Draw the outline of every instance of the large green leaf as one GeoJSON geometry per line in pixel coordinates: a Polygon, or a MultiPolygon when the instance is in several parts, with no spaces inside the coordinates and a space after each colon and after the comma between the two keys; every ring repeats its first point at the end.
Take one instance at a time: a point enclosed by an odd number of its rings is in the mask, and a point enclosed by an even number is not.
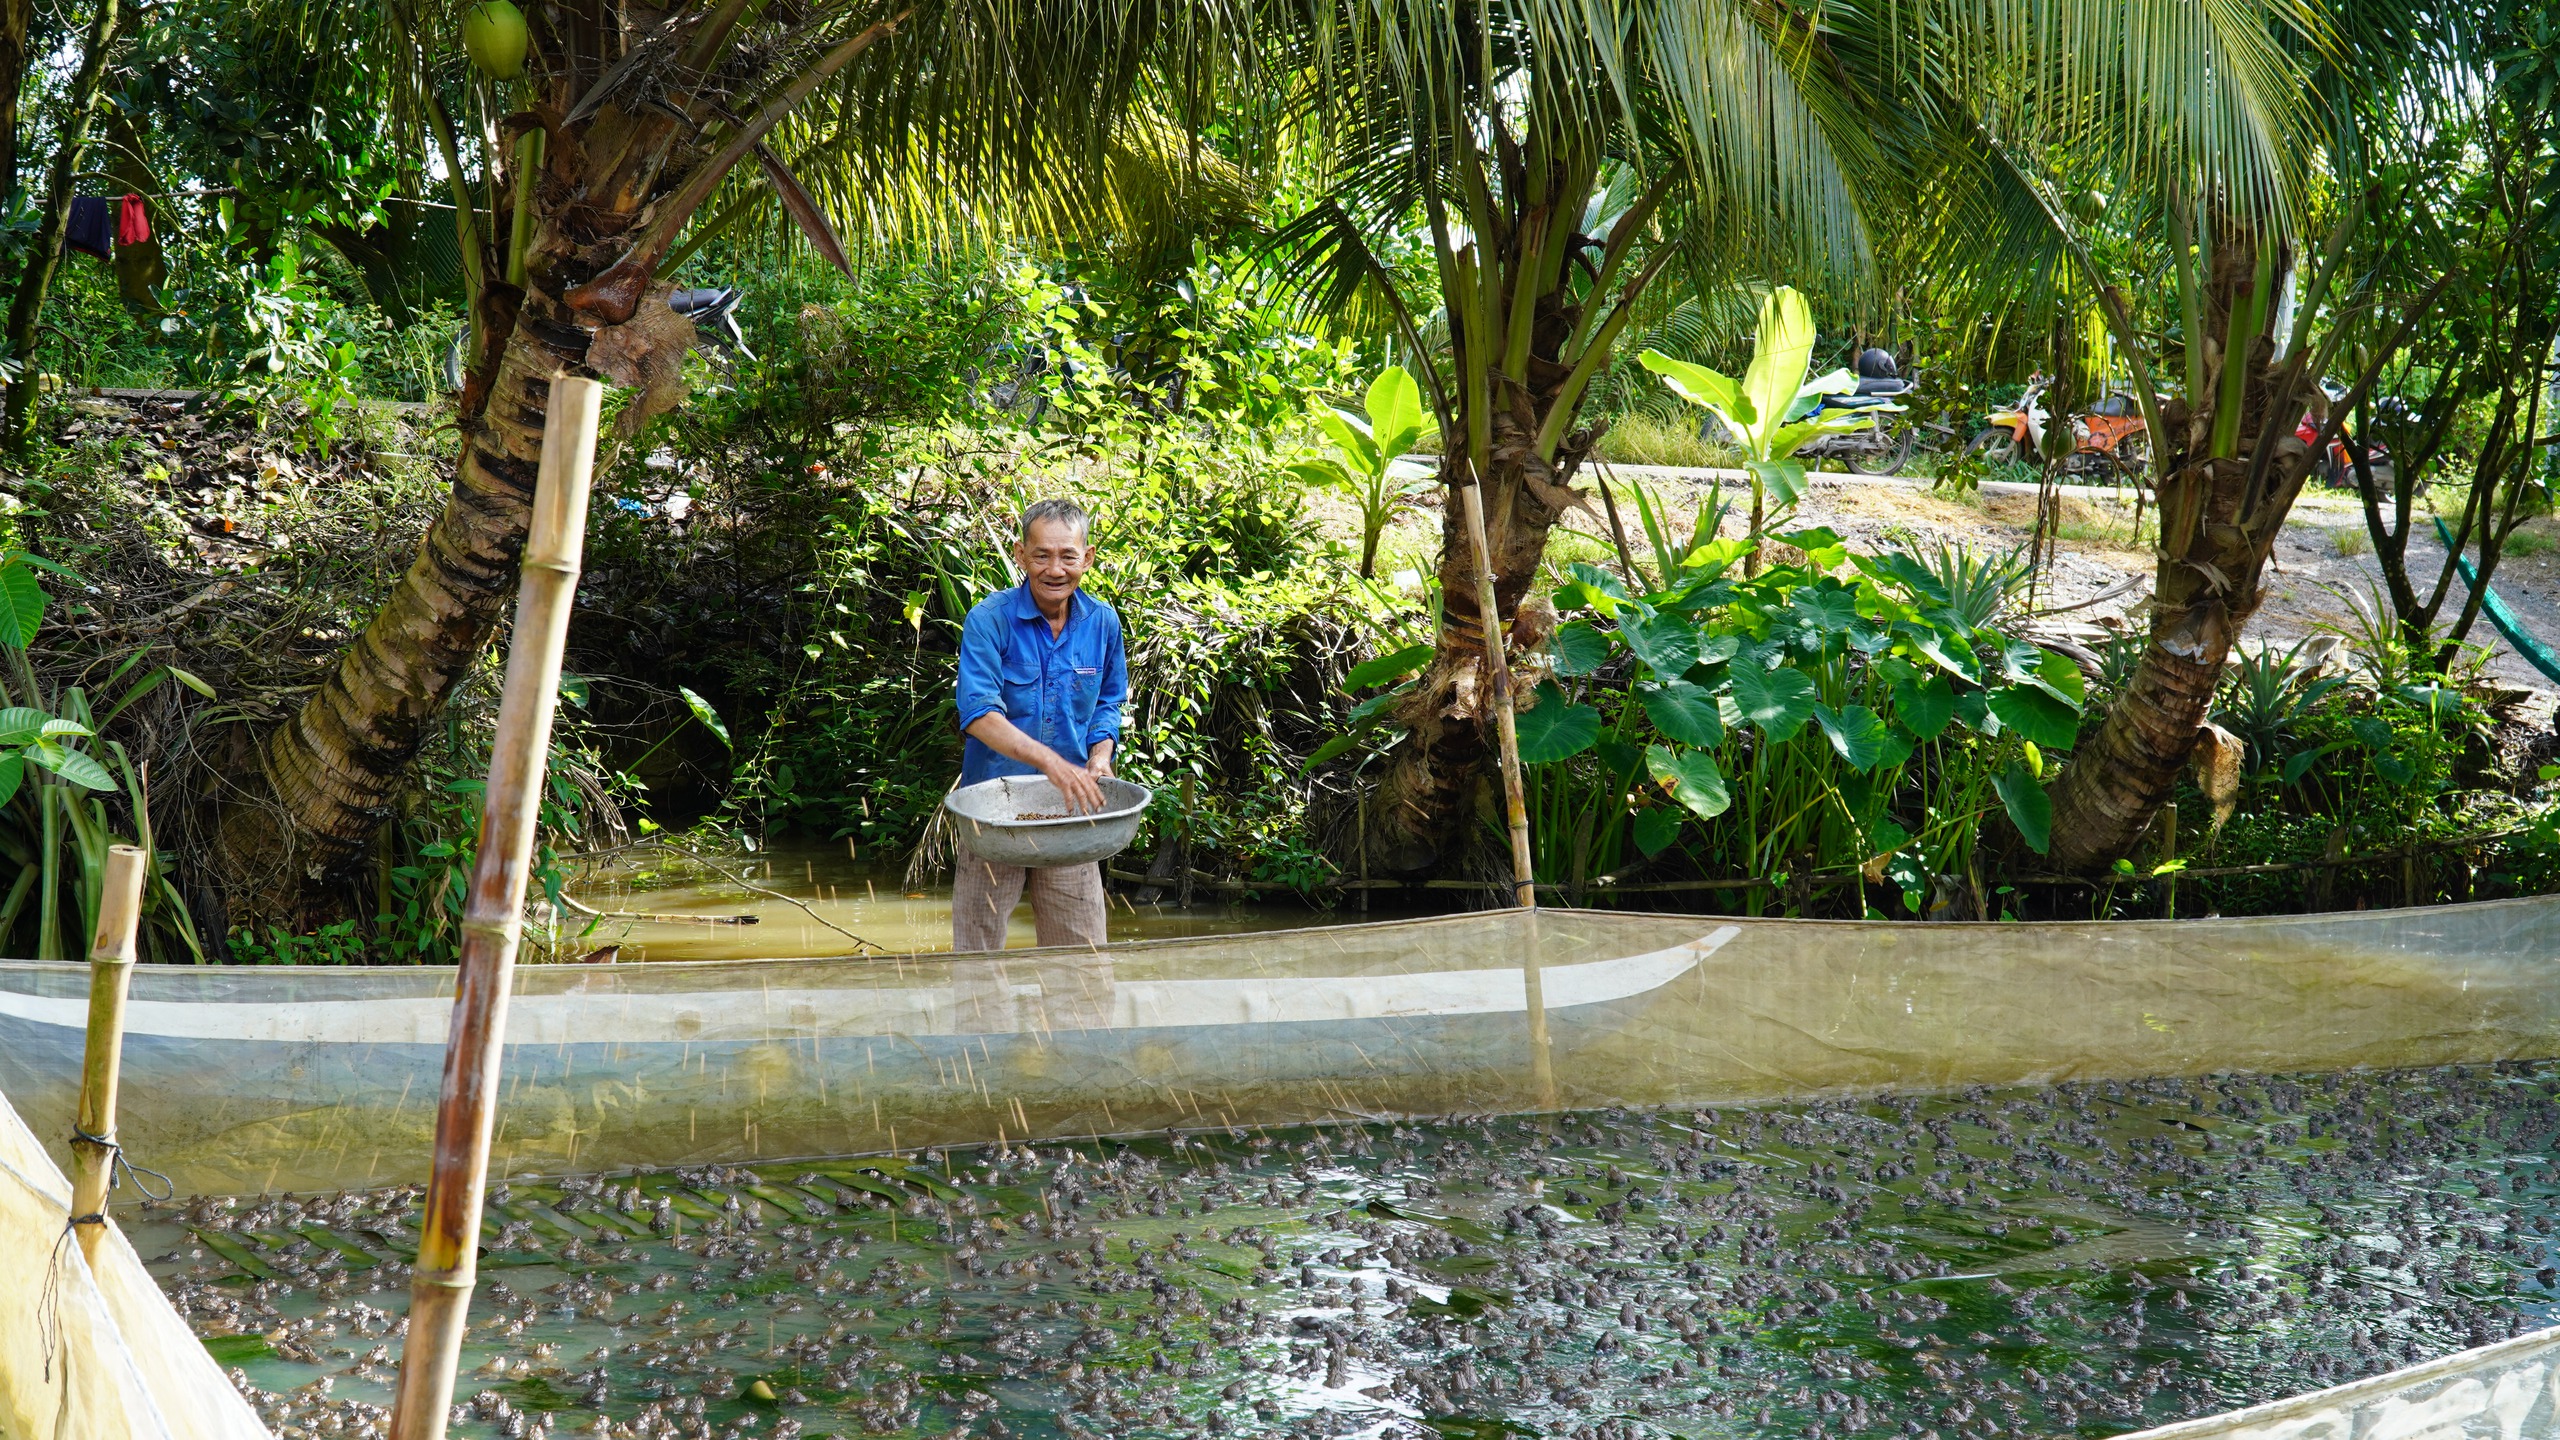
{"type": "Polygon", "coordinates": [[[1745,462],[1745,468],[1761,482],[1771,500],[1779,507],[1791,506],[1798,502],[1807,491],[1806,471],[1801,463],[1792,459],[1754,460],[1745,462]]]}
{"type": "Polygon", "coordinates": [[[1636,693],[1648,716],[1663,735],[1685,745],[1712,748],[1722,744],[1724,729],[1715,695],[1706,687],[1677,680],[1640,685],[1636,693]]]}
{"type": "Polygon", "coordinates": [[[54,717],[44,711],[26,707],[9,707],[0,710],[0,746],[23,745],[41,736],[54,717]]]}
{"type": "Polygon", "coordinates": [[[2029,846],[2039,854],[2049,853],[2052,817],[2050,799],[2036,778],[2023,763],[2014,761],[2002,772],[1993,778],[1993,785],[2012,823],[2029,846]]]}
{"type": "Polygon", "coordinates": [[[1646,751],[1647,771],[1656,783],[1676,801],[1700,817],[1711,819],[1727,810],[1731,802],[1727,786],[1710,753],[1702,750],[1673,751],[1661,745],[1649,745],[1646,751]]]}
{"type": "Polygon", "coordinates": [[[40,629],[47,598],[22,555],[0,566],[0,644],[22,649],[30,644],[40,629]]]}
{"type": "Polygon", "coordinates": [[[1657,614],[1622,621],[1619,633],[1640,660],[1662,678],[1675,678],[1686,672],[1700,658],[1700,633],[1695,622],[1679,614],[1657,614]]]}
{"type": "Polygon", "coordinates": [[[1810,307],[1803,295],[1789,286],[1777,286],[1763,299],[1752,360],[1740,387],[1756,415],[1746,430],[1747,440],[1759,458],[1774,458],[1766,447],[1803,385],[1816,336],[1810,307]]]}
{"type": "Polygon", "coordinates": [[[1396,679],[1420,669],[1434,654],[1434,646],[1424,642],[1358,663],[1347,673],[1343,685],[1346,691],[1364,689],[1396,679]]]}
{"type": "Polygon", "coordinates": [[[1892,738],[1885,723],[1867,706],[1853,705],[1837,712],[1817,704],[1814,708],[1814,718],[1841,758],[1854,769],[1863,772],[1877,767],[1892,751],[1892,738]]]}
{"type": "Polygon", "coordinates": [[[1576,621],[1558,627],[1550,636],[1549,649],[1555,673],[1571,678],[1590,675],[1606,662],[1611,651],[1608,637],[1588,622],[1576,621]]]}
{"type": "Polygon", "coordinates": [[[728,728],[712,705],[696,692],[687,687],[679,687],[679,692],[692,714],[728,748],[734,748],[728,728]]]}
{"type": "Polygon", "coordinates": [[[2033,674],[2034,683],[2050,694],[2071,704],[2076,709],[2086,704],[2086,679],[2078,664],[2069,657],[2057,651],[2045,651],[2033,674]]]}
{"type": "Polygon", "coordinates": [[[1706,366],[1680,361],[1649,348],[1638,357],[1640,365],[1661,377],[1668,388],[1685,401],[1712,411],[1736,434],[1745,434],[1759,417],[1741,383],[1706,366]]]}
{"type": "Polygon", "coordinates": [[[1413,377],[1400,366],[1389,365],[1370,383],[1365,399],[1371,438],[1379,455],[1389,460],[1406,454],[1420,438],[1423,422],[1419,389],[1413,377]]]}
{"type": "Polygon", "coordinates": [[[1914,675],[1892,686],[1891,696],[1896,718],[1915,735],[1924,740],[1934,738],[1944,730],[1954,714],[1955,696],[1951,683],[1942,675],[1914,675]]]}
{"type": "Polygon", "coordinates": [[[1989,708],[2007,728],[2045,749],[2068,750],[2076,743],[2080,716],[2076,708],[2033,685],[2005,686],[1989,694],[1989,708]]]}
{"type": "Polygon", "coordinates": [[[1379,474],[1384,462],[1377,444],[1368,431],[1367,422],[1344,414],[1330,406],[1314,406],[1311,413],[1341,454],[1346,468],[1359,475],[1379,474]]]}
{"type": "Polygon", "coordinates": [[[65,748],[47,741],[29,747],[20,753],[30,762],[51,771],[64,780],[94,791],[110,791],[116,788],[113,776],[100,761],[83,753],[65,748]]]}
{"type": "Polygon", "coordinates": [[[1668,807],[1655,806],[1641,810],[1636,814],[1633,826],[1633,836],[1639,852],[1647,858],[1652,858],[1668,847],[1677,836],[1681,821],[1680,812],[1668,807]]]}
{"type": "Polygon", "coordinates": [[[16,794],[22,783],[25,767],[24,755],[15,751],[0,756],[0,805],[5,805],[16,794]]]}
{"type": "Polygon", "coordinates": [[[1771,671],[1749,663],[1735,665],[1731,673],[1733,696],[1744,719],[1778,742],[1791,738],[1813,715],[1816,694],[1811,679],[1799,671],[1784,666],[1771,671]]]}
{"type": "Polygon", "coordinates": [[[1559,689],[1550,682],[1538,686],[1536,705],[1518,711],[1515,717],[1520,759],[1523,764],[1544,764],[1564,760],[1591,747],[1600,735],[1601,716],[1595,708],[1568,702],[1559,689]]]}

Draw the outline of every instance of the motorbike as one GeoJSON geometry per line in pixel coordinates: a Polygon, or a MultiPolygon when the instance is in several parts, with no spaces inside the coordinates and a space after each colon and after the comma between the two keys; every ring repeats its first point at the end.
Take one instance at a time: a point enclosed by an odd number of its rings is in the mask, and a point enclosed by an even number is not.
{"type": "MultiPolygon", "coordinates": [[[[2387,492],[2392,486],[2393,462],[2387,446],[2373,436],[2354,437],[2343,423],[2323,452],[2315,459],[2321,481],[2328,488],[2353,489],[2357,486],[2355,459],[2349,446],[2361,443],[2367,465],[2379,485],[2387,492]]],[[[2396,397],[2386,397],[2374,405],[2376,419],[2384,423],[2405,422],[2409,408],[2396,397]]],[[[2307,446],[2316,443],[2323,420],[2313,412],[2306,411],[2293,433],[2307,446]]],[[[2332,405],[2342,400],[2345,392],[2332,381],[2324,381],[2322,387],[2332,405]]]]}
{"type": "MultiPolygon", "coordinates": [[[[2127,394],[2108,395],[2070,419],[2075,448],[2065,464],[2066,472],[2142,476],[2150,461],[2148,432],[2137,401],[2127,394]]],[[[2015,406],[1990,412],[1985,427],[1976,433],[1966,449],[1997,463],[2035,463],[2043,453],[2043,441],[2050,417],[2041,400],[2052,382],[2048,377],[2034,376],[2015,406]]]]}
{"type": "Polygon", "coordinates": [[[1895,475],[1908,463],[1923,427],[1898,401],[1915,389],[1916,381],[1899,376],[1897,363],[1888,351],[1869,347],[1856,358],[1854,390],[1821,396],[1810,414],[1827,416],[1864,413],[1869,421],[1864,428],[1823,436],[1807,443],[1795,453],[1810,463],[1827,458],[1840,460],[1853,472],[1872,475],[1895,475]]]}

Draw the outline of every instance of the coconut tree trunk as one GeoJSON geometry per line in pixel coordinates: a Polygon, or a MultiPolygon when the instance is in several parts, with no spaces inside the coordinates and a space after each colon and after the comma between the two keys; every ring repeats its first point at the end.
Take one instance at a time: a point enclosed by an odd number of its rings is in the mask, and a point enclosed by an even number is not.
{"type": "MultiPolygon", "coordinates": [[[[34,432],[36,393],[42,377],[36,359],[38,328],[53,279],[58,272],[76,186],[108,60],[121,15],[118,0],[98,0],[85,37],[81,62],[65,100],[58,146],[48,176],[41,221],[9,310],[6,328],[8,353],[19,369],[7,390],[4,421],[0,422],[9,450],[23,454],[34,432]]],[[[15,86],[23,77],[14,75],[7,83],[15,86]]]]}
{"type": "MultiPolygon", "coordinates": [[[[1453,490],[1443,514],[1443,545],[1438,571],[1443,603],[1434,656],[1401,711],[1408,735],[1391,754],[1380,780],[1369,834],[1373,869],[1416,874],[1439,867],[1474,823],[1476,794],[1496,762],[1494,714],[1474,551],[1453,490]]],[[[1483,498],[1501,633],[1516,643],[1519,605],[1531,589],[1550,532],[1576,498],[1568,483],[1588,444],[1561,449],[1553,462],[1539,460],[1518,414],[1545,414],[1523,387],[1503,382],[1497,387],[1520,406],[1503,405],[1493,418],[1494,461],[1485,476],[1483,498]]],[[[1463,429],[1443,459],[1444,476],[1463,475],[1467,461],[1463,429]]]]}
{"type": "Polygon", "coordinates": [[[1498,615],[1482,615],[1476,559],[1455,491],[1448,491],[1439,570],[1443,613],[1432,658],[1398,715],[1407,732],[1381,770],[1367,841],[1372,870],[1413,875],[1442,867],[1473,824],[1476,796],[1496,754],[1496,717],[1485,647],[1488,622],[1511,644],[1532,644],[1541,637],[1519,633],[1519,605],[1533,583],[1551,528],[1580,497],[1570,484],[1598,434],[1577,424],[1581,402],[1644,291],[1673,253],[1666,244],[1639,262],[1634,251],[1666,189],[1658,184],[1617,220],[1604,244],[1577,232],[1598,174],[1592,157],[1550,153],[1535,137],[1527,146],[1480,158],[1460,147],[1460,164],[1479,168],[1475,182],[1461,187],[1470,197],[1469,246],[1450,249],[1451,226],[1434,210],[1447,314],[1452,315],[1453,376],[1432,383],[1441,404],[1444,482],[1479,474],[1498,615]],[[1575,287],[1577,266],[1591,283],[1575,287]]]}
{"type": "Polygon", "coordinates": [[[2310,379],[2304,356],[2277,363],[2272,327],[2281,257],[2276,243],[2226,223],[2203,285],[2205,332],[2223,340],[2204,360],[2203,405],[2177,400],[2163,408],[2164,431],[2176,454],[2159,494],[2161,538],[2148,643],[2136,674],[2052,788],[2052,863],[2067,871],[2096,871],[2131,853],[2169,797],[2193,750],[2226,658],[2261,599],[2264,563],[2309,469],[2310,451],[2293,433],[2310,379]]]}
{"type": "Polygon", "coordinates": [[[553,376],[605,377],[636,393],[621,409],[624,434],[682,400],[682,364],[694,327],[671,310],[654,272],[676,234],[726,173],[803,98],[899,23],[888,19],[841,41],[796,72],[750,120],[731,120],[717,150],[702,142],[701,119],[684,114],[685,88],[709,72],[745,7],[732,3],[717,10],[633,110],[610,99],[578,111],[579,93],[605,66],[597,31],[576,27],[544,35],[535,50],[555,58],[534,110],[509,118],[509,135],[537,129],[552,138],[540,174],[509,189],[531,198],[537,214],[516,286],[509,247],[488,236],[465,248],[478,266],[473,333],[480,338],[459,404],[463,451],[451,497],[392,596],[308,702],[260,747],[265,794],[246,786],[224,801],[216,865],[231,911],[219,926],[278,922],[300,930],[348,910],[355,873],[436,719],[487,643],[513,583],[527,528],[553,376]]]}

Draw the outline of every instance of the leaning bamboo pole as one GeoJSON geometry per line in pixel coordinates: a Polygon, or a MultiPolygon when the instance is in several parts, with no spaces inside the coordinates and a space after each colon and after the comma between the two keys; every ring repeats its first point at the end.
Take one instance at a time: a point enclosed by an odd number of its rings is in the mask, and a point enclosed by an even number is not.
{"type": "Polygon", "coordinates": [[[90,1003],[76,1127],[71,1144],[73,1162],[71,1215],[83,1252],[94,1268],[104,1235],[104,1205],[112,1183],[117,1152],[116,1125],[124,1013],[133,965],[147,856],[137,846],[110,847],[91,949],[90,1003]]]}
{"type": "Polygon", "coordinates": [[[512,968],[518,945],[564,643],[579,572],[602,385],[590,379],[558,376],[551,382],[543,449],[481,822],[480,843],[464,924],[458,978],[400,1375],[391,1413],[392,1440],[442,1440],[472,1293],[512,968]]]}
{"type": "Polygon", "coordinates": [[[1515,704],[1507,658],[1506,636],[1499,609],[1496,578],[1490,554],[1479,477],[1472,477],[1459,487],[1469,541],[1474,551],[1480,622],[1496,721],[1513,865],[1513,890],[1517,905],[1528,910],[1536,908],[1534,874],[1519,756],[1515,704]]]}

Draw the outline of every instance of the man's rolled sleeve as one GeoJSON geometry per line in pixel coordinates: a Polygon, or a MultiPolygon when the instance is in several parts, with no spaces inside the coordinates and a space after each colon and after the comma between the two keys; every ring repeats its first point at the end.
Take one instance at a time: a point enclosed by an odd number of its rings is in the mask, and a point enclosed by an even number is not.
{"type": "Polygon", "coordinates": [[[973,609],[964,622],[959,648],[956,693],[957,726],[962,733],[986,714],[1006,714],[1001,679],[1005,648],[1002,616],[994,613],[994,606],[973,609]]]}
{"type": "Polygon", "coordinates": [[[1105,648],[1100,689],[1084,741],[1088,748],[1102,739],[1119,740],[1122,732],[1122,711],[1129,689],[1123,636],[1116,614],[1112,614],[1105,648]]]}

